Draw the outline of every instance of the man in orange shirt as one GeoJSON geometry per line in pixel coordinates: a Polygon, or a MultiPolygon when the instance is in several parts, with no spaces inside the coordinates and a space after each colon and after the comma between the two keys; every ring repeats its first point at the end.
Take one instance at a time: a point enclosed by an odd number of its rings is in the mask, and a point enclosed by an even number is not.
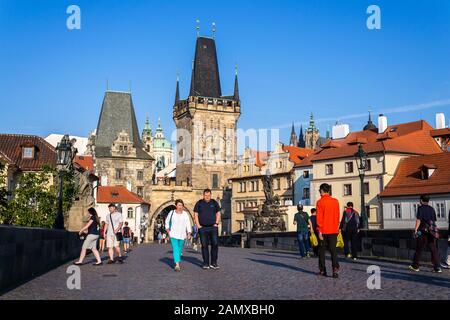
{"type": "Polygon", "coordinates": [[[323,276],[327,276],[325,261],[325,250],[327,246],[331,254],[333,274],[333,278],[338,278],[339,263],[338,260],[336,247],[339,230],[340,213],[340,209],[338,200],[330,196],[330,184],[322,183],[319,190],[321,197],[316,204],[317,226],[319,237],[319,275],[323,276]]]}

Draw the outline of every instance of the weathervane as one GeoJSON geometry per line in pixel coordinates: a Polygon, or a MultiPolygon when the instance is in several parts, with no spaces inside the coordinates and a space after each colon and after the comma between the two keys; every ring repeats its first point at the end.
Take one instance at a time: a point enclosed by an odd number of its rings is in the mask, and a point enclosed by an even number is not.
{"type": "Polygon", "coordinates": [[[197,37],[201,36],[200,35],[200,21],[198,18],[196,21],[197,25],[196,27],[197,33],[197,37]]]}
{"type": "Polygon", "coordinates": [[[214,22],[213,21],[212,26],[213,39],[215,39],[216,27],[216,23],[214,22]]]}

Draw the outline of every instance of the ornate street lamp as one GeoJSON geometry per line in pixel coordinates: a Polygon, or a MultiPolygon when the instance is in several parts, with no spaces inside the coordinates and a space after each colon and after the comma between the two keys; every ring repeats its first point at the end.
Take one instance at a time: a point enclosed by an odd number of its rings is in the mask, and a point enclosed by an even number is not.
{"type": "Polygon", "coordinates": [[[361,214],[363,221],[363,228],[367,230],[368,228],[368,217],[366,211],[365,205],[364,188],[364,178],[365,172],[367,168],[367,153],[363,151],[362,145],[361,142],[358,146],[358,150],[356,154],[355,155],[359,173],[360,181],[361,206],[361,214]]]}
{"type": "Polygon", "coordinates": [[[54,229],[64,229],[63,201],[63,183],[64,175],[69,165],[72,160],[73,154],[72,144],[70,140],[68,135],[64,135],[60,142],[58,143],[56,148],[57,152],[57,164],[59,171],[59,176],[60,184],[58,202],[58,210],[54,225],[54,229]]]}

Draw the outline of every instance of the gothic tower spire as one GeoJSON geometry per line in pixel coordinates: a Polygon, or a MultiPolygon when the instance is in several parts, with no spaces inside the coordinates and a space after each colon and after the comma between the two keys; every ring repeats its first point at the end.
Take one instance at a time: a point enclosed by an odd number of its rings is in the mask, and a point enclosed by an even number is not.
{"type": "Polygon", "coordinates": [[[176,89],[175,98],[175,104],[176,104],[180,101],[179,86],[179,74],[177,73],[176,89]]]}
{"type": "Polygon", "coordinates": [[[240,100],[239,95],[238,77],[238,68],[236,64],[235,69],[235,75],[234,92],[234,99],[236,100],[240,100]]]}

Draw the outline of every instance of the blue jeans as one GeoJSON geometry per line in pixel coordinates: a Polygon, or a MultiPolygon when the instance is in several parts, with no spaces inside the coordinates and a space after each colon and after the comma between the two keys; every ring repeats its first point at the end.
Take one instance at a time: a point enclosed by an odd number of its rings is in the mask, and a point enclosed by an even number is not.
{"type": "Polygon", "coordinates": [[[174,262],[175,264],[180,262],[181,260],[181,256],[185,240],[170,238],[172,246],[173,252],[173,256],[174,262]]]}
{"type": "Polygon", "coordinates": [[[297,232],[297,237],[299,248],[299,250],[301,257],[306,257],[306,253],[310,251],[311,250],[310,247],[309,236],[308,232],[297,232]]]}
{"type": "Polygon", "coordinates": [[[202,247],[202,254],[204,265],[212,265],[217,264],[218,256],[218,227],[202,227],[199,231],[200,238],[202,247]],[[210,260],[209,247],[211,244],[211,262],[210,260]]]}

